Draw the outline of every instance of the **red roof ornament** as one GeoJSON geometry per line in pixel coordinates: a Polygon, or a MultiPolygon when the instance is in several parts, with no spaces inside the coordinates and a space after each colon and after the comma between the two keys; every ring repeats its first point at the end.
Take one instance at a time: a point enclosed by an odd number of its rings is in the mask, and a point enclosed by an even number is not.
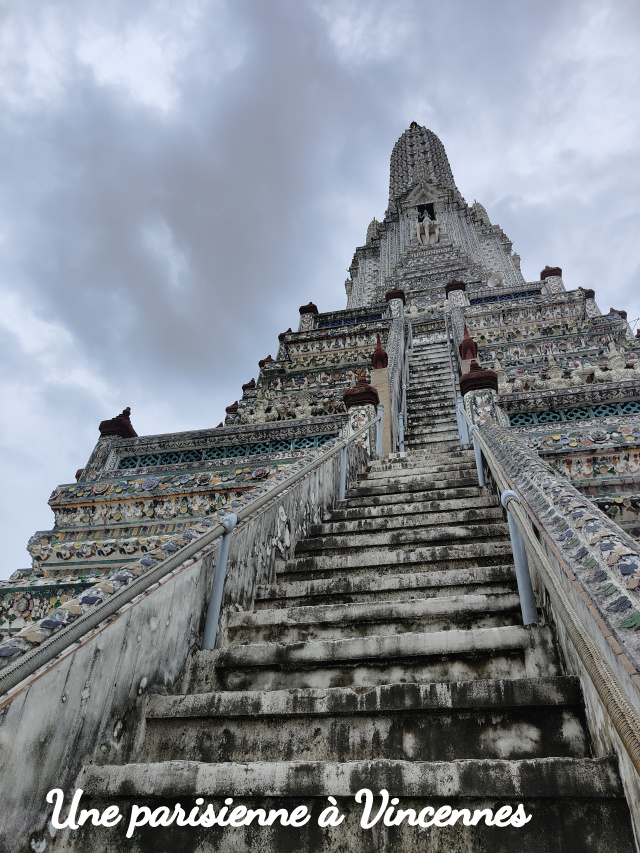
{"type": "Polygon", "coordinates": [[[292,330],[290,327],[288,330],[278,335],[278,341],[282,343],[287,336],[291,334],[292,334],[292,330]]]}
{"type": "Polygon", "coordinates": [[[401,299],[404,305],[406,301],[404,290],[397,288],[389,290],[385,294],[385,298],[387,302],[388,302],[394,299],[401,299]]]}
{"type": "Polygon", "coordinates": [[[345,406],[348,410],[354,407],[359,407],[369,405],[377,406],[379,403],[379,398],[377,389],[367,383],[366,377],[362,376],[358,381],[355,387],[347,389],[343,392],[343,399],[345,406]]]}
{"type": "Polygon", "coordinates": [[[225,410],[228,415],[237,413],[239,405],[238,401],[235,401],[232,405],[228,406],[225,410]]]}
{"type": "Polygon", "coordinates": [[[311,302],[306,305],[300,306],[299,311],[300,315],[309,314],[318,314],[318,307],[313,303],[311,302]]]}
{"type": "Polygon", "coordinates": [[[109,436],[116,436],[124,438],[136,437],[137,433],[132,426],[130,419],[131,410],[128,406],[122,413],[111,419],[102,421],[99,425],[100,437],[109,436]]]}
{"type": "Polygon", "coordinates": [[[253,378],[252,378],[249,383],[242,384],[242,388],[243,392],[255,389],[256,385],[255,379],[253,378]]]}
{"type": "Polygon", "coordinates": [[[555,276],[562,277],[562,269],[558,267],[551,267],[547,265],[540,273],[540,280],[543,281],[548,277],[555,276]]]}
{"type": "Polygon", "coordinates": [[[469,371],[461,376],[459,381],[460,385],[460,390],[463,397],[470,391],[490,389],[498,391],[498,376],[494,371],[481,368],[475,359],[471,361],[469,371]]]}
{"type": "Polygon", "coordinates": [[[623,320],[627,320],[627,311],[615,309],[610,307],[609,314],[618,314],[623,320]]]}
{"type": "Polygon", "coordinates": [[[388,365],[388,356],[382,346],[380,335],[378,332],[377,337],[377,344],[372,356],[372,365],[374,369],[386,368],[388,365]]]}
{"type": "Polygon", "coordinates": [[[273,362],[274,360],[270,354],[269,354],[266,359],[259,360],[258,365],[261,370],[265,365],[273,362]]]}
{"type": "Polygon", "coordinates": [[[465,360],[477,358],[478,345],[470,335],[467,327],[465,323],[463,338],[459,346],[460,359],[465,360]]]}

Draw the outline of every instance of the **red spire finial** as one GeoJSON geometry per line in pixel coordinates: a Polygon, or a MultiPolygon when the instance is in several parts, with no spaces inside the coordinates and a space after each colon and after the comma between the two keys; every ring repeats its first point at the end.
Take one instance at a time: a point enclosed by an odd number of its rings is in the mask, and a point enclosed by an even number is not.
{"type": "Polygon", "coordinates": [[[377,337],[377,342],[376,347],[372,355],[372,365],[374,369],[386,368],[388,365],[388,356],[382,346],[380,335],[378,332],[377,337]]]}
{"type": "Polygon", "coordinates": [[[477,351],[478,349],[477,344],[470,335],[467,327],[465,323],[463,338],[459,346],[459,351],[461,360],[473,359],[477,358],[477,351]]]}

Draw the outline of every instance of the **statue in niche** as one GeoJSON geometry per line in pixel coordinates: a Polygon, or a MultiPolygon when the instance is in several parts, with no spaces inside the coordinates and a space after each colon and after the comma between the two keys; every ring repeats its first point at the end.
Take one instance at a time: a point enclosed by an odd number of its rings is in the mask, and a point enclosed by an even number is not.
{"type": "Polygon", "coordinates": [[[439,242],[440,226],[438,222],[430,218],[428,212],[419,213],[418,223],[414,229],[414,234],[421,245],[432,245],[439,242]]]}
{"type": "Polygon", "coordinates": [[[313,416],[311,404],[308,392],[303,392],[296,403],[295,408],[295,419],[305,419],[313,416]]]}

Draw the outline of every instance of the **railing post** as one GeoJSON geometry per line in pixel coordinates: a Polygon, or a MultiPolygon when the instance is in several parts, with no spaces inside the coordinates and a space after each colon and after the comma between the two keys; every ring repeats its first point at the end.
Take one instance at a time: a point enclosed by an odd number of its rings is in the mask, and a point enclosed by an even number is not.
{"type": "Polygon", "coordinates": [[[376,455],[381,457],[383,450],[383,417],[384,407],[382,403],[378,403],[377,408],[378,420],[376,426],[376,455]]]}
{"type": "Polygon", "coordinates": [[[407,385],[403,384],[402,388],[403,392],[402,401],[403,399],[403,409],[402,413],[404,425],[406,429],[407,421],[407,385]]]}
{"type": "Polygon", "coordinates": [[[482,460],[482,453],[480,445],[475,433],[477,426],[473,425],[470,430],[472,438],[479,484],[480,488],[486,485],[482,460]]]}
{"type": "Polygon", "coordinates": [[[517,583],[520,600],[523,622],[525,626],[538,624],[536,605],[531,580],[527,555],[523,539],[515,520],[509,509],[508,503],[513,500],[520,504],[520,499],[513,490],[504,490],[501,495],[501,504],[507,511],[507,517],[516,572],[517,583]]]}
{"type": "Polygon", "coordinates": [[[399,452],[404,452],[404,426],[403,417],[402,413],[398,413],[398,446],[399,452]]]}
{"type": "Polygon", "coordinates": [[[348,446],[349,442],[348,439],[343,439],[343,446],[341,450],[339,481],[339,492],[338,496],[339,500],[344,500],[346,491],[347,458],[348,446]]]}
{"type": "Polygon", "coordinates": [[[408,321],[409,338],[409,342],[408,347],[411,351],[413,348],[413,334],[412,325],[411,321],[408,321]]]}
{"type": "Polygon", "coordinates": [[[203,650],[213,650],[215,646],[219,619],[226,576],[226,570],[231,534],[236,526],[238,519],[236,514],[230,512],[221,522],[227,532],[222,536],[215,562],[215,567],[206,619],[202,646],[203,650]]]}
{"type": "Polygon", "coordinates": [[[456,412],[456,416],[461,445],[467,445],[470,443],[469,432],[467,422],[464,413],[464,407],[462,395],[457,395],[456,412]]]}

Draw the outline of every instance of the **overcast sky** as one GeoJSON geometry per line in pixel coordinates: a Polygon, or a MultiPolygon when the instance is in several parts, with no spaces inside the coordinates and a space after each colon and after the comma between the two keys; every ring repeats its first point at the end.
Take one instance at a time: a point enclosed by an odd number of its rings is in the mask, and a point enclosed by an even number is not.
{"type": "Polygon", "coordinates": [[[626,308],[632,321],[640,314],[639,3],[574,0],[261,0],[47,0],[4,0],[0,5],[0,326],[2,408],[0,415],[2,577],[30,564],[25,545],[33,531],[52,527],[49,492],[84,466],[98,435],[98,423],[129,406],[139,435],[215,426],[269,353],[275,355],[278,333],[298,323],[298,306],[313,299],[322,311],[344,308],[346,270],[372,216],[382,218],[387,202],[389,158],[394,142],[413,119],[435,131],[445,145],[459,190],[469,202],[480,200],[513,241],[527,281],[536,279],[545,264],[562,266],[567,288],[594,287],[601,309],[626,308]]]}

